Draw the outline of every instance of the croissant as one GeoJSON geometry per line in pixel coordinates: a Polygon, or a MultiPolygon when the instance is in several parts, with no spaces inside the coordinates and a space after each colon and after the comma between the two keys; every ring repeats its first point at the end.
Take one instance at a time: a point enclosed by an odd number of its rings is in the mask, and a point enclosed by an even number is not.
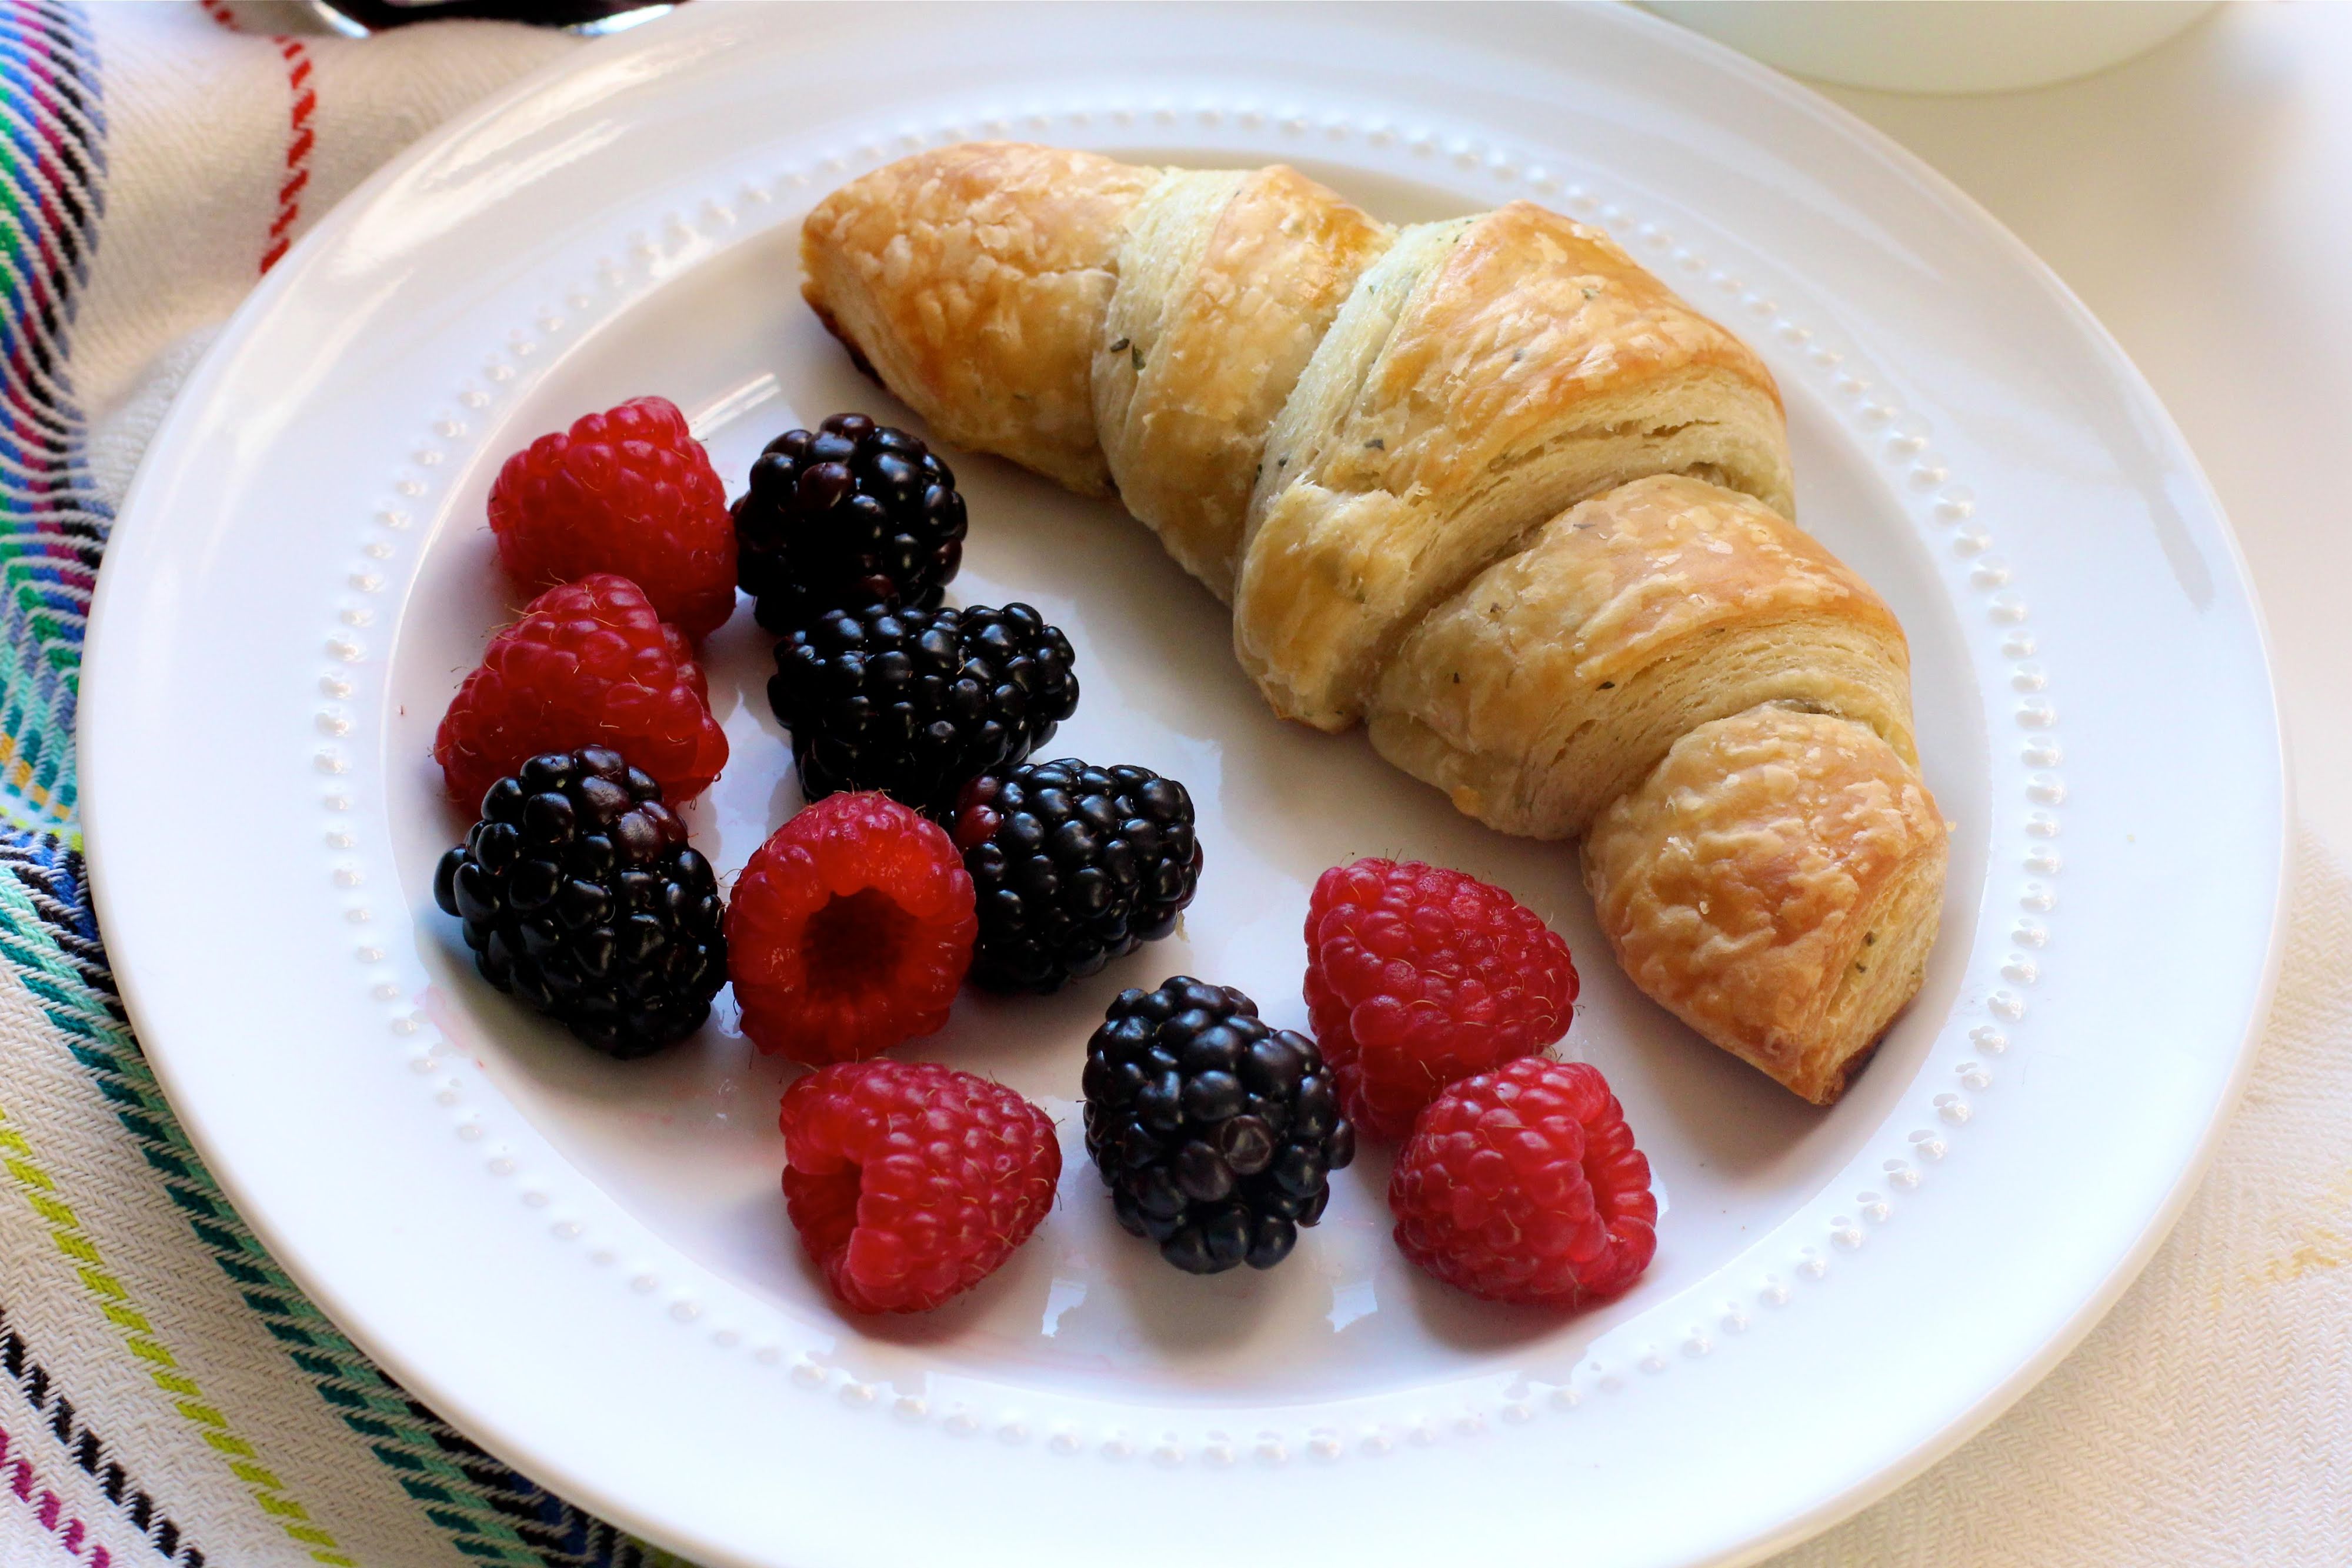
{"type": "Polygon", "coordinates": [[[1832,1103],[1921,982],[1940,912],[1947,831],[1917,769],[1903,629],[1874,591],[1795,524],[1782,402],[1767,367],[1741,340],[1693,310],[1601,232],[1526,202],[1450,221],[1391,228],[1288,167],[1218,172],[1138,167],[1085,153],[990,142],[904,158],[834,192],[808,216],[801,239],[804,298],[853,356],[951,442],[1003,456],[1084,494],[1118,497],[1234,614],[1235,654],[1276,712],[1329,731],[1364,723],[1380,752],[1498,830],[1581,843],[1583,875],[1616,956],[1638,986],[1704,1036],[1814,1103],[1832,1103]]]}

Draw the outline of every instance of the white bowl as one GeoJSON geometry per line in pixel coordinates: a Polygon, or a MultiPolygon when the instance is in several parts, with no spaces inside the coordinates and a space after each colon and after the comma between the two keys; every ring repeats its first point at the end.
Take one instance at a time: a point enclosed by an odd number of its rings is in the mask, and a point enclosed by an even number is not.
{"type": "Polygon", "coordinates": [[[1646,8],[1786,71],[1849,86],[1924,93],[1999,92],[2044,86],[2092,74],[2128,60],[2177,36],[2214,7],[2212,0],[1646,0],[1646,8]]]}

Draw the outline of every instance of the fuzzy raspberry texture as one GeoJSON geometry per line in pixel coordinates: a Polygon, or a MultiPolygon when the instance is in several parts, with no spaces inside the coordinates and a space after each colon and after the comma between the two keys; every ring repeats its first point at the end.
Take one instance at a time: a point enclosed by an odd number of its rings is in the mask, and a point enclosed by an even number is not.
{"type": "Polygon", "coordinates": [[[679,409],[664,397],[646,395],[581,418],[566,431],[544,435],[508,458],[492,488],[487,509],[502,559],[515,578],[533,590],[604,572],[624,575],[639,584],[662,617],[698,641],[728,619],[735,605],[738,544],[723,486],[679,409]]]}
{"type": "Polygon", "coordinates": [[[941,1027],[969,967],[977,930],[973,885],[944,829],[878,792],[834,795],[803,808],[755,851],[735,884],[727,919],[730,967],[745,1033],[762,1050],[811,1065],[861,1060],[941,1027]]]}
{"type": "Polygon", "coordinates": [[[1620,1105],[1598,1069],[1532,1057],[1454,1084],[1426,1109],[1397,1159],[1388,1193],[1402,1251],[1429,1274],[1475,1295],[1506,1302],[1570,1308],[1620,1294],[1638,1278],[1654,1255],[1657,1210],[1647,1159],[1637,1150],[1620,1105]]]}
{"type": "Polygon", "coordinates": [[[859,1312],[908,1312],[934,1308],[992,1273],[1030,1236],[1053,1205],[1062,1158],[1052,1121],[1043,1110],[999,1084],[936,1064],[877,1061],[829,1065],[799,1079],[784,1093],[780,1118],[787,1151],[782,1183],[791,1221],[840,1301],[859,1312]]]}
{"type": "Polygon", "coordinates": [[[1369,1136],[1393,1141],[1411,1132],[1417,1113],[1452,1082],[1542,1050],[1566,1033],[1580,982],[1565,942],[1507,892],[1460,872],[1419,863],[1368,858],[1325,872],[1312,893],[1306,926],[1308,962],[1304,988],[1314,1034],[1333,1071],[1346,1116],[1369,1136]]]}
{"type": "Polygon", "coordinates": [[[471,809],[497,780],[515,773],[530,756],[594,745],[611,749],[659,783],[664,799],[674,806],[702,792],[718,775],[728,759],[729,745],[708,704],[706,678],[683,635],[662,621],[637,584],[619,575],[598,574],[549,590],[531,601],[519,620],[492,637],[479,667],[467,677],[438,728],[434,749],[452,799],[471,809]]]}

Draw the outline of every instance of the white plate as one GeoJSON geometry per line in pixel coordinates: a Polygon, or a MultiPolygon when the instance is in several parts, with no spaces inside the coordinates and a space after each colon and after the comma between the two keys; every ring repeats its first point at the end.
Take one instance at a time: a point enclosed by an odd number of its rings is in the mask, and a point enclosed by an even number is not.
{"type": "MultiPolygon", "coordinates": [[[[110,950],[142,1037],[204,1155],[289,1270],[398,1379],[506,1458],[631,1528],[712,1563],[1013,1563],[1110,1543],[1139,1566],[1232,1549],[1246,1559],[1427,1563],[1533,1547],[1595,1564],[1744,1559],[1853,1509],[1989,1419],[2083,1332],[2161,1237],[2232,1096],[2265,997],[2284,856],[2281,752],[2256,616],[2224,522],[2165,415],[2099,329],[2018,245],[1932,176],[1799,88],[1623,10],[690,9],[581,56],[420,147],[341,209],[269,278],[172,413],[120,524],[101,590],[82,730],[88,816],[110,950]],[[1223,616],[1122,515],[959,453],[975,525],[963,598],[1033,600],[1073,634],[1087,695],[1051,751],[1145,763],[1187,779],[1202,805],[1208,875],[1183,936],[1050,1001],[971,1004],[917,1053],[995,1074],[1060,1114],[1073,1155],[1055,1214],[999,1277],[929,1318],[859,1323],[826,1304],[782,1218],[772,1105],[783,1076],[720,1023],[691,1047],[634,1068],[594,1059],[478,982],[428,897],[431,865],[464,824],[439,801],[425,750],[447,695],[509,603],[482,522],[487,483],[505,453],[584,410],[659,390],[697,414],[730,477],[772,433],[845,405],[889,412],[796,300],[794,226],[824,191],[905,151],[992,133],[1202,163],[1293,162],[1401,220],[1530,196],[1597,221],[1766,353],[1787,392],[1804,520],[1893,601],[1912,637],[1926,773],[1957,827],[1945,930],[1925,990],[1845,1103],[1818,1114],[1685,1032],[1630,989],[1598,940],[1568,851],[1486,834],[1348,738],[1276,724],[1233,666],[1223,616]],[[1347,1173],[1326,1223],[1274,1274],[1181,1278],[1120,1233],[1076,1148],[1071,1102],[1085,1032],[1115,986],[1186,969],[1243,986],[1297,1025],[1305,889],[1325,865],[1371,851],[1407,852],[1504,879],[1566,932],[1587,983],[1570,1050],[1601,1064],[1622,1096],[1667,1199],[1656,1266],[1622,1302],[1571,1319],[1486,1308],[1422,1280],[1386,1241],[1380,1153],[1347,1173]]],[[[741,614],[711,648],[734,763],[691,822],[726,870],[797,800],[761,692],[765,641],[741,614]]]]}

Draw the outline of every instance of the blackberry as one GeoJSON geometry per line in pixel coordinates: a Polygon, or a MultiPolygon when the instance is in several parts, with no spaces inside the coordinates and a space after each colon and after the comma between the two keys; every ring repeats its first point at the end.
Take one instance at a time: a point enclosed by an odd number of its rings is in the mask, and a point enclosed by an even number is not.
{"type": "Polygon", "coordinates": [[[1079,693],[1069,641],[1030,606],[1016,603],[1002,608],[835,611],[788,635],[776,647],[777,672],[768,686],[771,707],[791,734],[803,794],[810,800],[847,789],[878,790],[943,821],[967,780],[1024,761],[1075,710],[1079,693]]]}
{"type": "Polygon", "coordinates": [[[1278,1264],[1295,1246],[1297,1227],[1316,1224],[1328,1202],[1328,1173],[1346,1166],[1355,1155],[1355,1131],[1340,1111],[1333,1082],[1313,1041],[1296,1031],[1272,1029],[1257,1017],[1255,1005],[1241,992],[1178,975],[1153,991],[1124,990],[1089,1041],[1084,1079],[1087,1150],[1111,1190],[1117,1219],[1129,1232],[1158,1242],[1163,1258],[1190,1273],[1214,1273],[1244,1262],[1262,1269],[1278,1264]]]}
{"type": "Polygon", "coordinates": [[[466,842],[445,854],[436,876],[435,900],[446,912],[459,917],[480,973],[498,989],[515,994],[598,1050],[623,1059],[645,1056],[697,1030],[727,975],[721,908],[712,867],[687,840],[686,826],[662,805],[658,784],[611,749],[593,747],[535,756],[489,787],[466,842]]]}
{"type": "Polygon", "coordinates": [[[738,581],[756,599],[758,623],[779,635],[811,624],[828,610],[874,607],[935,608],[960,566],[967,525],[965,507],[948,467],[915,437],[853,412],[826,417],[816,431],[792,429],[770,443],[751,467],[747,492],[731,508],[738,539],[738,581]]]}
{"type": "Polygon", "coordinates": [[[1135,765],[1099,768],[1072,758],[983,774],[964,787],[953,830],[975,888],[980,928],[970,979],[993,990],[1050,992],[1070,978],[1090,975],[1149,941],[1166,936],[1195,893],[1202,860],[1191,798],[1181,784],[1135,765]]]}

